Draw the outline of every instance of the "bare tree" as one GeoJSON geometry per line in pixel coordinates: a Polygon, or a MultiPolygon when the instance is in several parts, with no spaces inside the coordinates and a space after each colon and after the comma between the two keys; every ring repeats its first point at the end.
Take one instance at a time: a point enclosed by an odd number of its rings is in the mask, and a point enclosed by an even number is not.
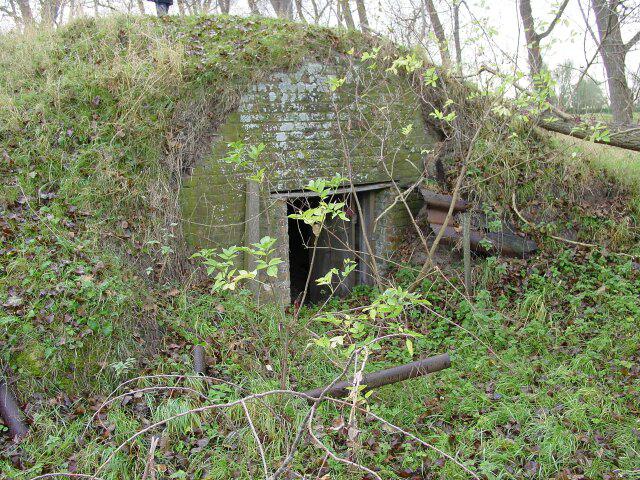
{"type": "Polygon", "coordinates": [[[550,35],[562,16],[569,0],[564,0],[558,8],[554,17],[545,30],[537,33],[531,5],[531,0],[520,0],[519,7],[521,19],[524,29],[525,37],[527,45],[528,60],[531,78],[535,77],[541,73],[543,69],[543,62],[540,44],[543,39],[550,35]]]}
{"type": "Polygon", "coordinates": [[[342,20],[348,29],[355,29],[355,24],[349,2],[349,0],[338,0],[338,19],[342,24],[342,20]]]}
{"type": "Polygon", "coordinates": [[[443,66],[448,67],[451,65],[451,57],[445,32],[434,4],[433,0],[424,0],[424,4],[432,27],[435,35],[443,66]]]}
{"type": "Polygon", "coordinates": [[[50,26],[57,26],[61,18],[63,11],[63,0],[39,0],[40,6],[40,11],[41,21],[43,25],[50,26]]]}
{"type": "Polygon", "coordinates": [[[460,7],[462,3],[462,0],[454,0],[452,5],[453,15],[453,33],[455,50],[456,58],[456,67],[458,74],[462,74],[462,49],[460,37],[460,7]]]}
{"type": "Polygon", "coordinates": [[[633,118],[633,94],[627,83],[626,70],[626,58],[629,51],[640,39],[640,30],[626,43],[622,40],[621,22],[627,8],[622,0],[592,0],[591,5],[594,12],[598,32],[599,42],[598,48],[606,71],[611,108],[614,122],[624,124],[631,123],[633,118]]]}
{"type": "Polygon", "coordinates": [[[360,27],[362,31],[368,31],[370,28],[369,22],[366,10],[365,0],[355,0],[359,19],[360,27]]]}
{"type": "Polygon", "coordinates": [[[2,14],[12,21],[17,26],[21,28],[31,27],[34,23],[34,16],[30,5],[29,0],[8,0],[4,2],[0,2],[0,14],[2,14]]]}
{"type": "Polygon", "coordinates": [[[293,5],[292,0],[269,0],[274,10],[277,17],[282,18],[291,19],[293,15],[293,5]]]}

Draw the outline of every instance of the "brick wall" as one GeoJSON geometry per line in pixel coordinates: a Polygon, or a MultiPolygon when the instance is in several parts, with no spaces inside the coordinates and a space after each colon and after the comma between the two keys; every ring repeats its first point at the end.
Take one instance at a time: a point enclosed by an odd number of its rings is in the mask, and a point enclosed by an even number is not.
{"type": "MultiPolygon", "coordinates": [[[[432,147],[436,137],[427,130],[421,117],[418,101],[408,84],[400,78],[371,72],[364,68],[353,69],[341,61],[330,64],[308,63],[295,72],[275,73],[254,86],[240,98],[238,111],[231,115],[219,132],[219,139],[212,147],[210,155],[198,163],[191,176],[184,180],[181,196],[185,233],[189,243],[195,248],[241,244],[244,236],[245,189],[246,179],[252,172],[264,169],[265,179],[262,185],[263,199],[268,203],[268,192],[303,189],[310,179],[329,178],[337,173],[348,176],[350,171],[356,184],[387,182],[392,178],[401,184],[407,184],[419,177],[423,166],[424,151],[432,147]],[[227,143],[241,140],[248,145],[265,144],[265,149],[258,164],[245,168],[220,161],[227,156],[227,143]],[[330,91],[329,82],[330,77],[346,79],[344,84],[335,91],[330,91]],[[409,133],[405,127],[411,124],[412,128],[409,133]]],[[[395,209],[387,224],[394,232],[406,222],[401,209],[395,209]]]]}

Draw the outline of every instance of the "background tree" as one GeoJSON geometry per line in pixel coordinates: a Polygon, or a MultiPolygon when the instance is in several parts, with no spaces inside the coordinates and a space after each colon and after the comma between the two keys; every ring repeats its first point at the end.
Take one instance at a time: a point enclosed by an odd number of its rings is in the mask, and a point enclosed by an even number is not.
{"type": "Polygon", "coordinates": [[[626,70],[626,58],[629,51],[640,39],[640,30],[627,42],[623,42],[621,24],[638,6],[630,7],[621,0],[591,0],[591,5],[594,13],[598,36],[597,42],[600,55],[606,72],[610,103],[614,122],[623,124],[632,123],[633,107],[634,99],[633,94],[627,83],[626,70]]]}
{"type": "Polygon", "coordinates": [[[293,7],[292,0],[269,0],[273,8],[275,13],[278,18],[284,18],[289,19],[293,18],[293,7]]]}
{"type": "Polygon", "coordinates": [[[531,5],[531,0],[520,0],[519,5],[521,20],[523,25],[526,42],[530,75],[533,78],[540,74],[543,68],[543,62],[541,50],[541,41],[551,34],[551,33],[561,18],[567,5],[570,0],[563,0],[556,12],[554,17],[545,30],[541,32],[537,32],[531,5]]]}
{"type": "Polygon", "coordinates": [[[451,66],[451,57],[445,32],[437,10],[433,0],[424,0],[425,8],[430,21],[440,54],[442,64],[445,68],[451,66]]]}
{"type": "Polygon", "coordinates": [[[574,68],[572,60],[567,59],[555,69],[553,77],[557,85],[556,92],[558,104],[558,107],[564,110],[570,109],[572,104],[572,99],[574,92],[574,85],[573,81],[574,73],[574,68]]]}
{"type": "Polygon", "coordinates": [[[571,101],[571,106],[573,110],[579,113],[594,113],[601,112],[606,103],[606,99],[599,85],[591,77],[585,77],[575,86],[571,101]]]}

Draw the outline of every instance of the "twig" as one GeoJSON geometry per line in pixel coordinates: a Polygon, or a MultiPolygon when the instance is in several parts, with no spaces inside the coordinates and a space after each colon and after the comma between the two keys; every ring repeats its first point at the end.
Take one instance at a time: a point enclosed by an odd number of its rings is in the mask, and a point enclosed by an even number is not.
{"type": "MultiPolygon", "coordinates": [[[[439,448],[421,439],[415,435],[388,421],[370,411],[358,406],[356,408],[362,413],[376,420],[394,430],[414,440],[424,446],[433,450],[452,461],[475,479],[480,480],[480,477],[459,461],[439,448]]],[[[328,401],[331,401],[337,404],[342,404],[348,406],[352,404],[343,400],[329,398],[328,401]]]]}
{"type": "Polygon", "coordinates": [[[145,468],[143,475],[141,480],[155,480],[156,477],[155,472],[155,451],[159,442],[160,438],[159,436],[152,436],[149,451],[145,468]]]}
{"type": "Polygon", "coordinates": [[[312,440],[312,443],[325,451],[327,455],[336,461],[363,471],[372,476],[378,480],[382,480],[382,478],[374,471],[363,465],[356,463],[344,458],[340,457],[335,454],[325,445],[319,440],[313,432],[311,425],[308,425],[308,432],[312,440]]]}
{"type": "MultiPolygon", "coordinates": [[[[246,389],[234,383],[225,380],[210,376],[192,375],[168,374],[155,374],[157,375],[140,376],[129,379],[121,383],[109,394],[107,398],[89,420],[86,425],[82,435],[84,436],[92,423],[103,408],[110,403],[113,395],[119,390],[130,384],[140,380],[169,379],[174,379],[179,380],[190,379],[207,380],[226,384],[238,389],[246,391],[246,389]]],[[[198,391],[198,395],[202,395],[198,391]]]]}
{"type": "Polygon", "coordinates": [[[101,477],[88,474],[68,473],[48,473],[31,478],[30,480],[38,480],[48,478],[64,477],[69,478],[75,478],[93,480],[105,480],[101,477]]]}
{"type": "Polygon", "coordinates": [[[268,467],[267,466],[265,454],[262,443],[258,435],[245,402],[243,401],[241,404],[254,438],[260,454],[264,472],[265,478],[269,477],[268,467]]]}
{"type": "MultiPolygon", "coordinates": [[[[526,224],[530,227],[538,231],[543,231],[540,227],[525,219],[522,215],[517,208],[516,204],[516,200],[515,191],[512,194],[512,208],[517,216],[526,224]]],[[[596,248],[601,246],[595,244],[580,242],[571,240],[561,237],[550,234],[547,234],[550,238],[567,243],[574,245],[586,247],[591,248],[596,248]]]]}

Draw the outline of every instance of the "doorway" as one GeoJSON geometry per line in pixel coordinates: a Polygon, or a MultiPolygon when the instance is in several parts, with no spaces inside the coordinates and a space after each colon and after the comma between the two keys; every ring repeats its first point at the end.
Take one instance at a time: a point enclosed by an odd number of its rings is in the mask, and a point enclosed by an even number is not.
{"type": "Polygon", "coordinates": [[[345,297],[356,284],[372,284],[370,258],[364,238],[366,234],[370,240],[372,235],[371,222],[373,217],[374,191],[355,192],[364,218],[360,218],[353,194],[348,192],[335,192],[328,201],[333,202],[344,202],[347,221],[337,218],[326,218],[323,228],[316,239],[312,227],[301,220],[289,218],[289,215],[317,207],[319,203],[319,197],[301,195],[297,197],[290,195],[287,199],[287,218],[289,249],[289,259],[290,300],[293,304],[301,302],[303,297],[306,304],[318,304],[324,302],[331,296],[345,297]],[[320,285],[315,281],[335,268],[340,272],[344,271],[347,259],[355,262],[355,270],[343,279],[334,274],[330,285],[320,285]],[[308,293],[304,296],[305,288],[308,293]]]}

